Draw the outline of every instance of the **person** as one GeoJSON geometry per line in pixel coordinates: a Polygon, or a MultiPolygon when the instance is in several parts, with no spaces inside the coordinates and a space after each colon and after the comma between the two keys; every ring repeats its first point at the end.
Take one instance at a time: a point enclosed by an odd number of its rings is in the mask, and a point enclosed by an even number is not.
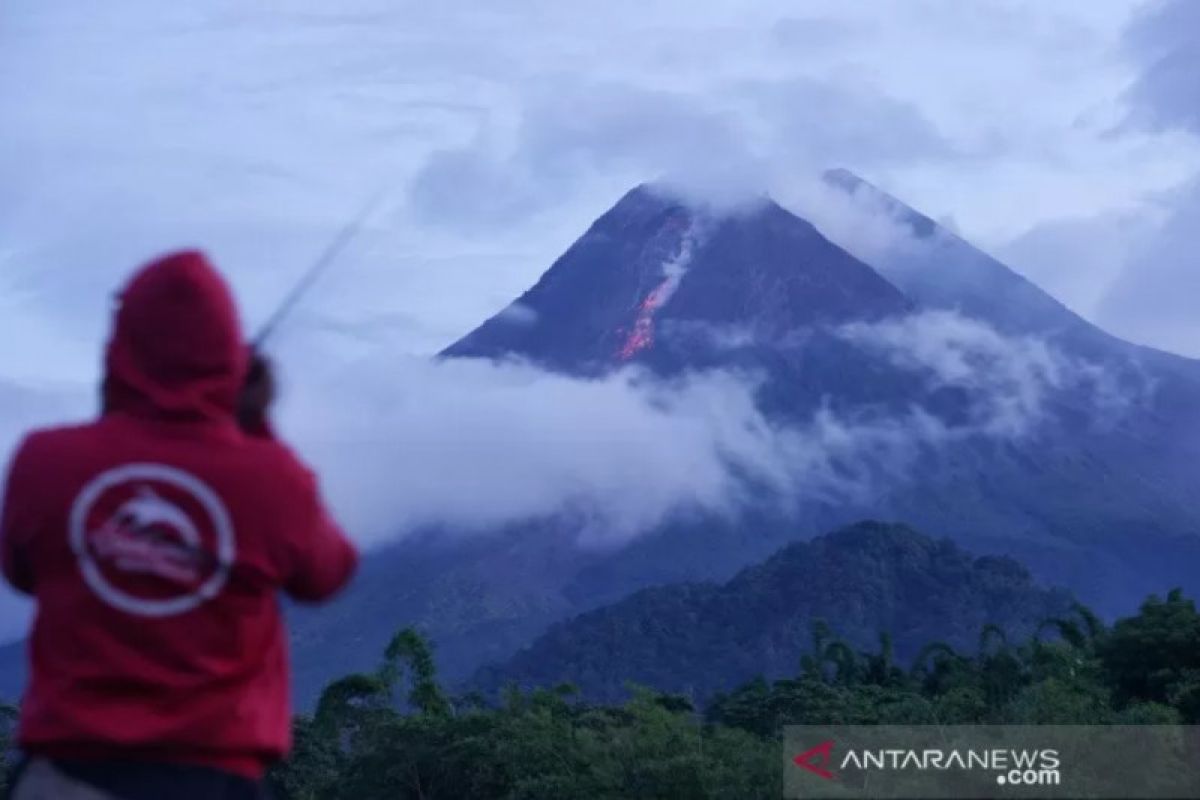
{"type": "Polygon", "coordinates": [[[89,424],[34,431],[19,445],[9,469],[0,518],[0,559],[7,582],[36,601],[36,614],[28,646],[30,678],[20,709],[16,738],[25,757],[11,796],[18,800],[251,798],[264,796],[263,773],[290,748],[290,692],[286,632],[278,600],[280,590],[300,601],[324,601],[346,585],[356,566],[357,552],[326,512],[314,476],[273,433],[268,413],[275,393],[271,367],[244,342],[232,293],[203,254],[188,250],[166,256],[140,270],[121,293],[106,353],[101,415],[89,424]]]}

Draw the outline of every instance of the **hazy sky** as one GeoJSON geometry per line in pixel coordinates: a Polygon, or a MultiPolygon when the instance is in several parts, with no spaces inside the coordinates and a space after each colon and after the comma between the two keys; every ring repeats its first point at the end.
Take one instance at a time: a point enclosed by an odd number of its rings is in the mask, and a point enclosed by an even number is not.
{"type": "Polygon", "coordinates": [[[847,165],[1005,258],[1081,312],[1127,337],[1200,355],[1200,325],[1180,298],[1200,296],[1191,238],[1200,203],[1190,185],[1199,170],[1196,25],[1170,17],[1196,14],[1196,3],[1143,4],[1129,0],[1030,0],[780,1],[423,3],[382,0],[255,2],[4,0],[0,15],[0,333],[6,342],[0,374],[25,379],[92,377],[110,289],[133,265],[161,248],[196,243],[211,250],[237,283],[251,321],[263,318],[290,280],[369,194],[389,186],[386,206],[306,308],[304,325],[319,325],[350,347],[367,339],[407,353],[428,353],[453,340],[530,284],[588,223],[636,181],[667,174],[685,176],[712,193],[782,189],[827,165],[847,165]]]}
{"type": "MultiPolygon", "coordinates": [[[[664,176],[716,201],[768,191],[797,198],[821,168],[847,166],[1009,262],[1075,309],[1121,336],[1200,356],[1200,273],[1195,256],[1200,232],[1200,1],[1075,0],[603,0],[420,3],[401,0],[108,0],[3,0],[0,4],[0,355],[0,455],[26,426],[90,411],[112,290],[133,267],[162,249],[195,244],[208,249],[232,278],[251,324],[262,320],[339,227],[373,194],[384,189],[386,202],[278,341],[285,379],[299,385],[285,416],[360,540],[433,519],[482,526],[571,507],[629,536],[682,503],[720,509],[737,502],[730,459],[768,480],[834,492],[826,462],[840,446],[902,452],[921,431],[902,419],[858,430],[821,416],[795,431],[772,432],[754,407],[753,387],[713,374],[667,390],[625,373],[591,384],[522,368],[431,364],[422,358],[456,339],[528,287],[592,221],[635,183],[664,176]]],[[[885,334],[933,361],[971,346],[1001,355],[1011,367],[975,388],[1032,398],[1026,417],[1035,417],[1049,355],[937,315],[885,334]]],[[[0,591],[0,636],[20,628],[0,591]]]]}

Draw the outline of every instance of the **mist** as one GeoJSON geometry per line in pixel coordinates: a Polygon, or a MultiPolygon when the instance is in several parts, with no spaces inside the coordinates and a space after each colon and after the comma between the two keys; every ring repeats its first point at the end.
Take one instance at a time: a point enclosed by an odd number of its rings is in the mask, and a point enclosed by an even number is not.
{"type": "Polygon", "coordinates": [[[819,410],[808,420],[784,424],[764,414],[756,401],[762,375],[726,370],[701,371],[668,381],[634,365],[589,380],[550,372],[525,362],[399,357],[381,350],[347,361],[309,359],[306,371],[290,375],[281,420],[286,432],[317,467],[335,510],[358,541],[370,548],[431,526],[461,535],[488,534],[512,523],[562,514],[584,522],[563,528],[563,536],[587,544],[620,545],[684,510],[735,517],[766,494],[786,508],[809,502],[865,502],[902,476],[916,454],[973,436],[1016,440],[1055,422],[1051,410],[1056,393],[1082,390],[1092,407],[1122,414],[1130,402],[1105,367],[1067,356],[1048,342],[1032,337],[1006,337],[987,325],[949,312],[923,312],[902,319],[842,326],[835,334],[902,370],[920,375],[929,391],[949,387],[963,390],[971,403],[968,419],[951,425],[923,406],[918,396],[903,413],[882,413],[877,409],[819,410]]]}

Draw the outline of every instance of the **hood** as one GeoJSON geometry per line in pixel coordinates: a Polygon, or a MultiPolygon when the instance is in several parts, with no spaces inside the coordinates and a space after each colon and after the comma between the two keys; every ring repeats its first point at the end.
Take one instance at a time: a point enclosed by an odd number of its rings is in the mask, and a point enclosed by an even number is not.
{"type": "Polygon", "coordinates": [[[106,410],[169,420],[232,420],[248,364],[248,348],[245,344],[235,302],[229,287],[202,252],[184,251],[161,257],[139,270],[120,293],[111,337],[107,347],[104,398],[106,410]]]}

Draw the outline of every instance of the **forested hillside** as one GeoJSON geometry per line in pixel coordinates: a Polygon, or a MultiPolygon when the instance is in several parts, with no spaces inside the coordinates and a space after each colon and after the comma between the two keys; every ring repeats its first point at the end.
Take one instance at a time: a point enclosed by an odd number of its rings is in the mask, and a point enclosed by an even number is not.
{"type": "Polygon", "coordinates": [[[774,679],[792,674],[803,653],[811,649],[809,630],[813,620],[831,620],[849,643],[860,648],[874,644],[882,632],[889,632],[897,658],[908,661],[928,642],[940,640],[959,648],[972,644],[983,624],[999,625],[1018,638],[1031,634],[1041,620],[1063,613],[1071,601],[1065,592],[1040,588],[1021,565],[1008,558],[974,557],[948,540],[935,540],[901,525],[862,523],[812,540],[789,545],[761,564],[747,568],[725,584],[696,583],[649,588],[619,602],[556,625],[505,665],[486,668],[477,675],[475,685],[491,692],[504,685],[541,686],[572,682],[590,700],[616,701],[627,698],[627,680],[703,700],[761,674],[774,679]]]}
{"type": "Polygon", "coordinates": [[[682,697],[644,689],[620,707],[588,704],[569,685],[507,692],[500,704],[488,704],[478,694],[450,698],[439,684],[428,642],[409,629],[394,637],[377,672],[346,677],[326,688],[314,715],[296,719],[296,752],[269,777],[281,800],[617,800],[634,797],[649,800],[774,800],[782,795],[781,726],[788,724],[977,723],[1075,724],[1200,722],[1200,617],[1193,601],[1174,590],[1164,599],[1152,596],[1136,615],[1107,628],[1088,609],[1079,606],[1038,626],[1036,635],[1017,643],[998,627],[984,626],[969,650],[931,642],[910,662],[897,661],[887,643],[869,652],[853,648],[820,623],[811,630],[814,648],[789,677],[777,681],[755,680],[699,709],[682,697]]]}

